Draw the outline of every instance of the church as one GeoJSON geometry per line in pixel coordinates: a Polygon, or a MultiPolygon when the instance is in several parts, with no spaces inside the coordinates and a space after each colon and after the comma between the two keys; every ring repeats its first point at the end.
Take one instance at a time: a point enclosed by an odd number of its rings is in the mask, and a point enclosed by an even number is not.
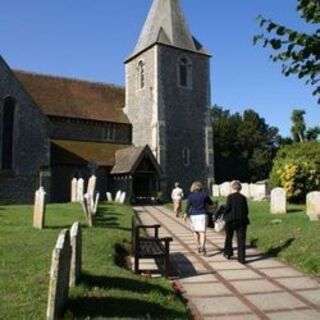
{"type": "Polygon", "coordinates": [[[161,194],[166,198],[177,180],[187,192],[193,181],[201,181],[209,187],[213,182],[213,136],[208,110],[211,104],[210,91],[210,55],[195,37],[190,32],[178,0],[154,0],[136,45],[125,61],[125,88],[113,85],[13,70],[0,55],[0,203],[31,203],[36,189],[41,185],[45,188],[49,202],[70,202],[70,185],[73,177],[83,177],[86,182],[93,173],[97,176],[97,190],[102,194],[108,191],[114,194],[118,190],[126,191],[128,201],[135,202],[142,199],[156,198],[161,194]]]}

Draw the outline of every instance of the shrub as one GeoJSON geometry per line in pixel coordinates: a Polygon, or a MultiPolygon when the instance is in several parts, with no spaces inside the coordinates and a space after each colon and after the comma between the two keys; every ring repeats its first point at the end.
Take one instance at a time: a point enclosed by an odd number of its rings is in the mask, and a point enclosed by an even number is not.
{"type": "Polygon", "coordinates": [[[299,143],[289,146],[282,147],[278,152],[274,162],[273,168],[270,177],[270,182],[273,187],[279,186],[284,188],[286,191],[288,200],[292,202],[304,202],[307,193],[314,190],[319,190],[320,186],[320,142],[309,142],[299,143]]]}

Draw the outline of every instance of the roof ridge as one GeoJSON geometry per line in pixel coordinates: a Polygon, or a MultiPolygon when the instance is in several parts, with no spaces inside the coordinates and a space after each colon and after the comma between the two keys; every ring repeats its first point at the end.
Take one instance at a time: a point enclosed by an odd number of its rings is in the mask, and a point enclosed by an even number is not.
{"type": "Polygon", "coordinates": [[[16,69],[12,69],[13,73],[20,73],[32,76],[43,77],[57,79],[62,80],[66,80],[72,82],[83,83],[92,84],[100,86],[107,86],[116,88],[121,89],[125,89],[125,87],[120,85],[109,83],[102,82],[98,81],[90,81],[90,80],[74,78],[66,76],[56,75],[46,74],[39,72],[22,70],[16,69]]]}

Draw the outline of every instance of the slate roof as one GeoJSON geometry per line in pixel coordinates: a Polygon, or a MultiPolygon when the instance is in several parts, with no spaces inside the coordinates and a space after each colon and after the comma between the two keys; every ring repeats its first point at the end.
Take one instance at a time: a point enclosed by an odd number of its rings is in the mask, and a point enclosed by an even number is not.
{"type": "Polygon", "coordinates": [[[117,150],[115,156],[115,164],[111,171],[111,174],[124,174],[128,173],[133,174],[135,170],[139,164],[143,156],[147,155],[153,164],[156,170],[160,173],[161,170],[158,164],[149,147],[147,146],[142,147],[130,146],[130,147],[117,150]]]}
{"type": "Polygon", "coordinates": [[[15,77],[19,80],[43,113],[48,116],[55,116],[82,119],[102,121],[118,123],[130,123],[127,117],[123,112],[123,108],[125,104],[125,91],[123,87],[119,87],[112,85],[52,76],[14,70],[15,77]]]}
{"type": "Polygon", "coordinates": [[[115,162],[115,155],[116,151],[128,147],[128,145],[118,144],[103,143],[85,142],[80,141],[60,140],[51,140],[51,149],[52,159],[54,159],[54,163],[51,163],[57,165],[61,164],[74,165],[85,165],[89,162],[94,162],[101,166],[106,166],[110,167],[114,166],[115,162]]]}
{"type": "Polygon", "coordinates": [[[202,54],[209,55],[207,51],[202,46],[191,34],[188,27],[178,0],[154,0],[145,23],[140,34],[137,44],[132,53],[128,58],[127,62],[143,51],[157,43],[173,46],[182,49],[202,54]]]}

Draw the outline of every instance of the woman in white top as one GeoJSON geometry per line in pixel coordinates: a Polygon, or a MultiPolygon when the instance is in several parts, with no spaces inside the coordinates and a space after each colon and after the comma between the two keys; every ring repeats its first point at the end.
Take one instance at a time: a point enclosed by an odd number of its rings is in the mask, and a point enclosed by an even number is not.
{"type": "Polygon", "coordinates": [[[178,217],[181,211],[183,195],[183,190],[179,187],[179,183],[177,182],[175,183],[175,187],[172,191],[171,196],[173,203],[175,216],[178,217]]]}

